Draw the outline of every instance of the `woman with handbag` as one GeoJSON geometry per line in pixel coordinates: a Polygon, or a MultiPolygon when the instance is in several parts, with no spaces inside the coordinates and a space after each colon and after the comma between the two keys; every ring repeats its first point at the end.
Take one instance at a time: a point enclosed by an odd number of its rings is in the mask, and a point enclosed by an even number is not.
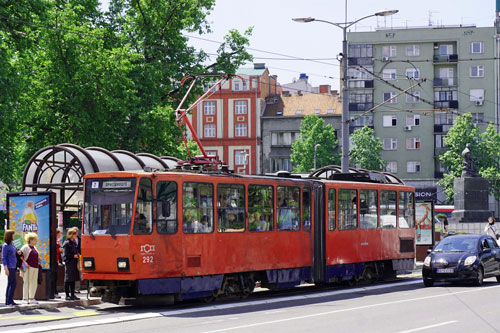
{"type": "Polygon", "coordinates": [[[35,246],[38,240],[38,236],[34,233],[29,233],[25,235],[25,245],[21,249],[24,260],[23,264],[24,268],[24,272],[22,272],[23,278],[23,302],[29,304],[36,304],[38,303],[35,299],[38,281],[38,276],[39,264],[41,261],[39,254],[39,252],[35,246]]]}
{"type": "Polygon", "coordinates": [[[63,261],[65,265],[65,279],[64,277],[65,286],[66,300],[76,300],[80,299],[75,295],[75,282],[80,280],[80,274],[77,267],[79,260],[79,256],[78,247],[75,241],[77,234],[75,230],[71,228],[72,229],[68,229],[66,239],[63,245],[63,261]]]}
{"type": "Polygon", "coordinates": [[[8,282],[6,292],[6,300],[5,304],[8,306],[13,306],[17,305],[14,301],[13,297],[15,289],[17,284],[16,277],[16,272],[17,268],[16,265],[17,261],[16,254],[17,250],[12,243],[13,241],[15,231],[10,229],[5,231],[4,238],[4,243],[2,247],[2,263],[4,267],[6,276],[8,277],[8,282]]]}
{"type": "Polygon", "coordinates": [[[497,242],[500,246],[500,241],[499,243],[500,238],[500,234],[496,226],[495,225],[495,218],[492,216],[491,215],[488,219],[488,223],[485,228],[484,230],[486,234],[492,237],[497,240],[497,242]]]}

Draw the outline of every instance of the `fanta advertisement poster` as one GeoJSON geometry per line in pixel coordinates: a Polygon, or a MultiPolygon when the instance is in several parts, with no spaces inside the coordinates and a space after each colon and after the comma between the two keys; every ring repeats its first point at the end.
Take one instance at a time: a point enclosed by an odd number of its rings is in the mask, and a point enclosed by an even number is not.
{"type": "Polygon", "coordinates": [[[45,194],[41,195],[8,195],[8,212],[9,228],[15,230],[13,245],[19,250],[25,243],[25,235],[32,232],[38,235],[38,241],[35,246],[38,250],[41,257],[41,265],[43,269],[50,269],[50,226],[51,222],[50,195],[45,194]]]}

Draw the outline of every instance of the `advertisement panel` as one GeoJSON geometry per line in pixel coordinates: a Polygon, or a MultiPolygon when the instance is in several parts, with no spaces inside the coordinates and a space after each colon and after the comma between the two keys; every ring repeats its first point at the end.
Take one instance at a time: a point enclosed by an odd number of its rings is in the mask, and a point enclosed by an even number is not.
{"type": "Polygon", "coordinates": [[[434,228],[433,221],[433,202],[416,202],[416,245],[433,245],[433,232],[434,228]]]}
{"type": "Polygon", "coordinates": [[[28,233],[32,232],[38,235],[39,240],[36,246],[40,253],[42,261],[41,262],[42,269],[47,270],[51,269],[51,230],[54,219],[52,205],[52,192],[34,192],[32,193],[7,193],[7,200],[8,222],[8,228],[15,230],[14,242],[14,246],[19,249],[24,245],[25,241],[24,237],[28,233]]]}

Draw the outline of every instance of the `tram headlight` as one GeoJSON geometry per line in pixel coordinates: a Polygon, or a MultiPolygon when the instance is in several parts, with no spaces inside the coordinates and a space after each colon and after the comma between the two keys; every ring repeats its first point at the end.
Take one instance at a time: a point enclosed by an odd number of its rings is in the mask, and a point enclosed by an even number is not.
{"type": "Polygon", "coordinates": [[[424,261],[423,265],[427,267],[429,267],[431,263],[431,257],[429,256],[427,256],[424,261]]]}
{"type": "Polygon", "coordinates": [[[129,271],[129,259],[127,258],[118,258],[117,261],[117,265],[118,271],[129,271]]]}
{"type": "Polygon", "coordinates": [[[83,266],[85,270],[95,270],[95,263],[94,258],[88,257],[84,257],[83,260],[83,266]]]}

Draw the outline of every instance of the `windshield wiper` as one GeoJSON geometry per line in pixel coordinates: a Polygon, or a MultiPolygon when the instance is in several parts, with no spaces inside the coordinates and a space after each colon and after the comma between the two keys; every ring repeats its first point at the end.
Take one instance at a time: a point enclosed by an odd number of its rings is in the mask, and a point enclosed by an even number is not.
{"type": "Polygon", "coordinates": [[[94,240],[95,240],[95,237],[93,232],[92,232],[89,234],[91,239],[94,240]]]}
{"type": "Polygon", "coordinates": [[[116,239],[116,234],[115,229],[114,227],[110,227],[109,231],[111,236],[112,236],[113,239],[116,239]]]}

